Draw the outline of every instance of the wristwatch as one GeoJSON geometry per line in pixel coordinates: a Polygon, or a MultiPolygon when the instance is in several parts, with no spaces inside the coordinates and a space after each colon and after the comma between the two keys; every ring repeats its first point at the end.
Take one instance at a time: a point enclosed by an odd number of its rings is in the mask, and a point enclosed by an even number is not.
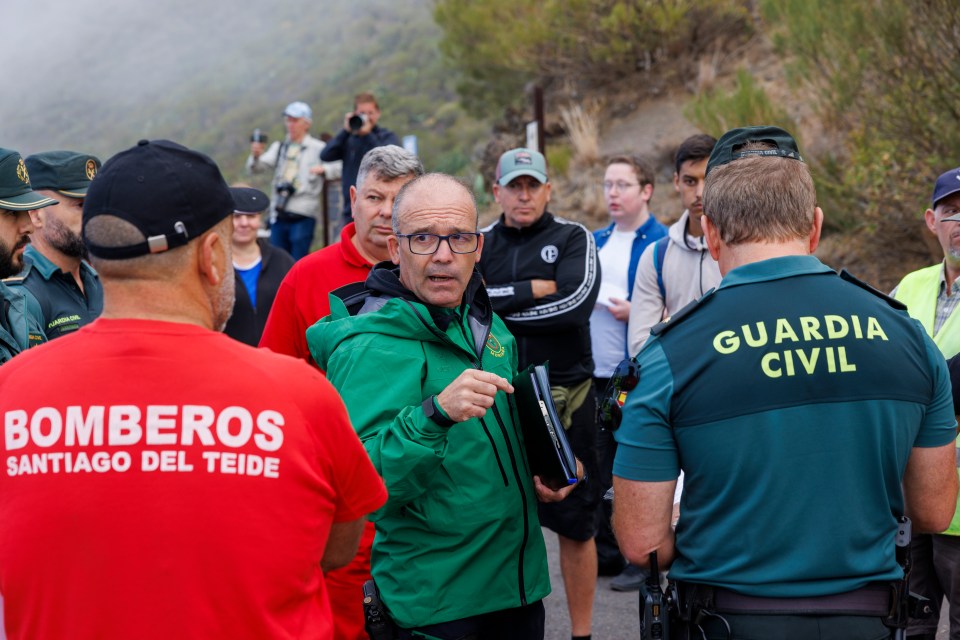
{"type": "Polygon", "coordinates": [[[448,428],[456,424],[456,421],[444,416],[438,408],[435,400],[436,396],[432,394],[430,397],[426,398],[422,404],[422,409],[426,417],[441,427],[448,428]]]}

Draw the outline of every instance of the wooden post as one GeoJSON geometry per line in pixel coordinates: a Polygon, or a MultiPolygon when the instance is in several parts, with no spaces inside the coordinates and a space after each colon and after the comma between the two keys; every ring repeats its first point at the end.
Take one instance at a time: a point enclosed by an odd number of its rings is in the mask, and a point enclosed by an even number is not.
{"type": "Polygon", "coordinates": [[[533,106],[534,118],[537,123],[537,136],[538,152],[545,154],[545,136],[544,131],[545,127],[544,114],[543,89],[538,85],[533,85],[533,106]]]}

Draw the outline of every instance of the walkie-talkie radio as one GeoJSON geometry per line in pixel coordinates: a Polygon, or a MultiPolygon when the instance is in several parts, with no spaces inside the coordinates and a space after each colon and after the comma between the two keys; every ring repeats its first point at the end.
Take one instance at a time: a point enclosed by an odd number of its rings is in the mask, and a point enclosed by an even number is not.
{"type": "Polygon", "coordinates": [[[640,588],[640,621],[641,639],[646,640],[662,640],[670,638],[670,625],[668,599],[661,587],[661,581],[656,550],[649,553],[650,563],[650,574],[640,588]]]}

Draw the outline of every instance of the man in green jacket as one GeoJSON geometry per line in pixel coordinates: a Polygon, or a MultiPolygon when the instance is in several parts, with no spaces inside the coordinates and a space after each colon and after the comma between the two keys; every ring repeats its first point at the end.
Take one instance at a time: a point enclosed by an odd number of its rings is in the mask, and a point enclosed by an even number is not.
{"type": "Polygon", "coordinates": [[[371,516],[376,525],[371,571],[401,638],[487,638],[527,640],[544,637],[544,610],[541,600],[550,590],[545,550],[535,502],[564,499],[573,486],[554,492],[531,476],[511,394],[517,369],[516,342],[491,306],[476,267],[484,242],[477,230],[477,209],[470,191],[450,176],[429,173],[406,184],[393,203],[393,235],[388,240],[392,263],[377,264],[364,284],[349,285],[331,294],[331,314],[306,331],[311,354],[343,397],[353,424],[391,494],[386,505],[371,516]]]}
{"type": "MultiPolygon", "coordinates": [[[[0,278],[7,278],[16,274],[23,268],[23,253],[29,242],[29,235],[34,231],[29,211],[53,205],[58,202],[32,190],[27,169],[19,152],[0,148],[0,278]]],[[[28,301],[22,294],[11,289],[6,284],[0,283],[0,360],[0,364],[6,362],[22,351],[45,341],[45,336],[36,318],[40,315],[39,306],[32,299],[28,301]]]]}

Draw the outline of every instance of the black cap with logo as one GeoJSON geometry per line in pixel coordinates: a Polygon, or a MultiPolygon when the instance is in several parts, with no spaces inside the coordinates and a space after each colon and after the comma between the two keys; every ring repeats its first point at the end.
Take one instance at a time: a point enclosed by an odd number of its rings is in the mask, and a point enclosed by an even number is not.
{"type": "Polygon", "coordinates": [[[84,232],[84,239],[90,253],[100,259],[125,259],[165,251],[187,244],[234,212],[234,199],[216,163],[208,156],[167,140],[141,140],[137,145],[110,158],[89,187],[83,207],[83,230],[91,220],[101,215],[115,216],[133,225],[146,236],[147,241],[127,246],[102,246],[91,243],[84,232]]]}

